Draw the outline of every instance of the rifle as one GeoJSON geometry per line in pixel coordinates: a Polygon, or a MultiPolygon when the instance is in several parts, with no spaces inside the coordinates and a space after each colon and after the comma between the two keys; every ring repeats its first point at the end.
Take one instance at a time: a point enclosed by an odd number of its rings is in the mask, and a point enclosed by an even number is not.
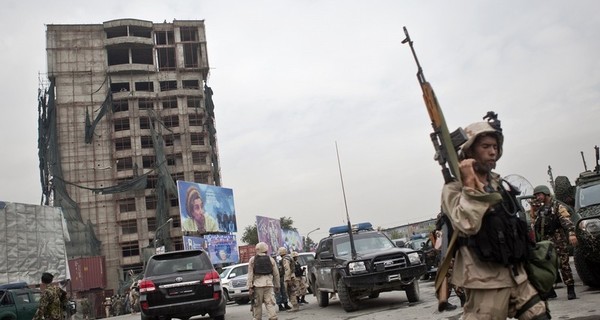
{"type": "Polygon", "coordinates": [[[550,165],[549,164],[547,173],[549,177],[549,182],[551,186],[553,192],[555,192],[555,183],[554,181],[552,169],[550,165]]]}
{"type": "MultiPolygon", "coordinates": [[[[467,139],[466,135],[463,129],[459,128],[450,134],[440,106],[430,83],[426,81],[422,68],[418,60],[413,44],[406,27],[403,27],[406,38],[401,43],[408,43],[419,70],[416,75],[423,93],[424,100],[433,129],[433,133],[429,134],[435,150],[435,159],[440,165],[445,184],[455,181],[461,181],[457,150],[467,139]]],[[[438,311],[444,311],[447,305],[449,292],[446,278],[456,243],[458,232],[453,232],[447,247],[446,253],[436,275],[435,283],[436,295],[438,299],[438,311]]]]}

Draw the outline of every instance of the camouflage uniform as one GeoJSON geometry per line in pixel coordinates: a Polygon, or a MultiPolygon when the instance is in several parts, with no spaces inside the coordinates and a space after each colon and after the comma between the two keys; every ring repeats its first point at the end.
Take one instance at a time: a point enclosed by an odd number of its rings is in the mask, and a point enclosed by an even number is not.
{"type": "MultiPolygon", "coordinates": [[[[283,254],[281,262],[283,266],[284,272],[284,277],[285,289],[287,293],[288,299],[292,306],[292,309],[289,311],[298,311],[299,307],[297,298],[298,284],[297,279],[294,273],[294,264],[291,257],[287,254],[283,254]]],[[[280,254],[286,252],[286,249],[282,247],[280,250],[280,254]]]]}
{"type": "Polygon", "coordinates": [[[568,211],[565,207],[554,200],[552,200],[549,204],[539,207],[535,213],[536,218],[534,223],[536,235],[538,240],[551,240],[555,245],[560,262],[560,269],[562,278],[565,285],[570,286],[574,285],[574,281],[572,271],[569,263],[568,242],[568,234],[574,234],[575,230],[568,211]],[[568,231],[566,235],[564,231],[568,231]]]}
{"type": "Polygon", "coordinates": [[[57,286],[52,285],[48,285],[42,294],[39,304],[38,308],[32,320],[63,320],[65,316],[65,306],[68,301],[66,292],[57,286]]]}

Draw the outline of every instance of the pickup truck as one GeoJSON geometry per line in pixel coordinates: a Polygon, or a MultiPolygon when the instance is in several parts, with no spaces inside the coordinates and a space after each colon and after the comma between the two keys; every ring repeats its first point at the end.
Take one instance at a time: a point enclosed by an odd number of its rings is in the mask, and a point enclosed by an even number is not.
{"type": "Polygon", "coordinates": [[[421,259],[422,252],[407,248],[399,248],[382,232],[373,230],[371,223],[362,223],[352,226],[352,230],[347,226],[334,227],[329,230],[330,235],[320,241],[316,251],[315,259],[309,263],[309,283],[320,307],[327,307],[329,303],[329,294],[334,292],[338,294],[343,309],[348,312],[358,310],[362,298],[377,298],[381,292],[394,291],[405,291],[408,301],[412,303],[420,300],[419,280],[426,272],[426,266],[421,259]],[[353,254],[350,237],[351,231],[355,250],[353,254]]]}
{"type": "Polygon", "coordinates": [[[41,296],[41,291],[38,289],[32,289],[28,287],[26,283],[22,282],[14,283],[0,285],[0,320],[31,320],[33,317],[38,307],[41,296]]]}

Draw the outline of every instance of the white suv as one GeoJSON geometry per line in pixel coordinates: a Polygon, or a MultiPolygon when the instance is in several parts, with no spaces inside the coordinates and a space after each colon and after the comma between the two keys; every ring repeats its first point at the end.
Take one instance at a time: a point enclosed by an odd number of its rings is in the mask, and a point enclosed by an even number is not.
{"type": "Polygon", "coordinates": [[[233,291],[231,284],[232,279],[241,275],[246,275],[248,272],[248,263],[240,263],[242,264],[237,264],[225,267],[220,274],[221,284],[222,282],[223,293],[227,301],[231,301],[230,295],[233,291]]]}

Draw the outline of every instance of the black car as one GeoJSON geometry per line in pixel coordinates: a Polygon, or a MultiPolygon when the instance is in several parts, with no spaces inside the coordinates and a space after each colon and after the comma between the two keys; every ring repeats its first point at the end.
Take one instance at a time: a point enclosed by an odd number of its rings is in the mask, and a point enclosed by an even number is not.
{"type": "Polygon", "coordinates": [[[329,303],[329,294],[334,292],[338,294],[343,309],[348,312],[357,310],[362,298],[377,298],[381,292],[394,291],[405,291],[409,303],[420,301],[419,279],[426,273],[426,266],[421,259],[418,251],[407,248],[399,248],[382,232],[374,230],[370,223],[362,223],[354,226],[351,231],[345,226],[330,228],[330,236],[321,240],[317,248],[315,260],[309,263],[309,282],[320,307],[327,307],[329,303]],[[353,240],[351,243],[349,232],[352,232],[353,240]]]}
{"type": "Polygon", "coordinates": [[[186,320],[197,315],[208,315],[213,319],[221,320],[225,318],[226,309],[226,302],[223,296],[219,274],[215,271],[206,251],[200,250],[186,250],[153,255],[148,261],[143,279],[139,283],[141,319],[146,320],[166,319],[175,318],[186,320]]]}

